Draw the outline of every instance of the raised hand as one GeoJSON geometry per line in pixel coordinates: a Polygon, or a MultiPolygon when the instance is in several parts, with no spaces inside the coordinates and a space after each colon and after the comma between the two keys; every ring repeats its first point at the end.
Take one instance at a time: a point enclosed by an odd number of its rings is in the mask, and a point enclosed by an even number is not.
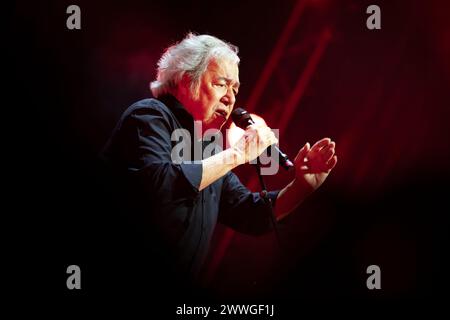
{"type": "Polygon", "coordinates": [[[294,163],[296,170],[296,179],[305,183],[315,190],[325,181],[328,175],[337,163],[337,157],[335,154],[335,143],[329,138],[323,138],[315,143],[311,148],[308,142],[300,149],[294,161],[294,163]]]}

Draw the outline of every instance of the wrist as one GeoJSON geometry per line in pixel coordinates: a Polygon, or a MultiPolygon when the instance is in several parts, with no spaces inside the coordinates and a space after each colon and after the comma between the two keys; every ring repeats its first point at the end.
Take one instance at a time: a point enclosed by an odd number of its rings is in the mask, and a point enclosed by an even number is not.
{"type": "Polygon", "coordinates": [[[295,179],[291,182],[290,186],[291,184],[292,189],[294,189],[296,193],[301,194],[302,197],[306,197],[314,192],[314,188],[308,183],[307,182],[303,177],[298,177],[298,176],[294,178],[295,179]]]}

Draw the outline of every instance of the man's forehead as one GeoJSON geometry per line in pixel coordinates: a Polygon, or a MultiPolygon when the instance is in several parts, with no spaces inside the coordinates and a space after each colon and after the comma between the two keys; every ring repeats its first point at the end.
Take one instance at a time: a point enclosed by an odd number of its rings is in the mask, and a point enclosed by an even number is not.
{"type": "Polygon", "coordinates": [[[239,86],[239,72],[238,65],[228,60],[222,59],[217,60],[213,58],[208,65],[207,70],[214,74],[215,78],[220,78],[228,82],[235,82],[239,86]]]}

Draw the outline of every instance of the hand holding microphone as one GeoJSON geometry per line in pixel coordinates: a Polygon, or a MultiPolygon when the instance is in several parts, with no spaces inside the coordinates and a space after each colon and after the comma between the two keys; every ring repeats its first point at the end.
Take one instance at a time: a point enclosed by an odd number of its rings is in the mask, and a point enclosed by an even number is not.
{"type": "Polygon", "coordinates": [[[247,131],[242,138],[235,144],[234,148],[240,156],[239,158],[240,164],[249,162],[255,159],[263,153],[268,147],[272,146],[271,154],[272,158],[278,158],[280,165],[284,167],[286,170],[294,166],[293,164],[288,158],[276,145],[278,141],[273,132],[269,127],[256,125],[248,112],[241,108],[237,108],[231,114],[233,122],[239,127],[247,131]]]}
{"type": "Polygon", "coordinates": [[[250,162],[254,160],[263,153],[266,149],[272,145],[277,143],[278,141],[273,132],[269,127],[254,124],[249,126],[246,130],[243,136],[233,146],[233,148],[236,152],[238,156],[238,165],[250,162]]]}

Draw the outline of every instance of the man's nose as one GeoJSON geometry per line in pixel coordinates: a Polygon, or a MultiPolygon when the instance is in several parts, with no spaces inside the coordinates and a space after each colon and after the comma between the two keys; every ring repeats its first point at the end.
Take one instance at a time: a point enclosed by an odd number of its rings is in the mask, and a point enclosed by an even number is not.
{"type": "Polygon", "coordinates": [[[234,95],[233,89],[229,88],[227,91],[226,95],[223,96],[221,100],[222,100],[222,104],[223,103],[227,106],[233,106],[236,100],[235,93],[234,95]]]}

